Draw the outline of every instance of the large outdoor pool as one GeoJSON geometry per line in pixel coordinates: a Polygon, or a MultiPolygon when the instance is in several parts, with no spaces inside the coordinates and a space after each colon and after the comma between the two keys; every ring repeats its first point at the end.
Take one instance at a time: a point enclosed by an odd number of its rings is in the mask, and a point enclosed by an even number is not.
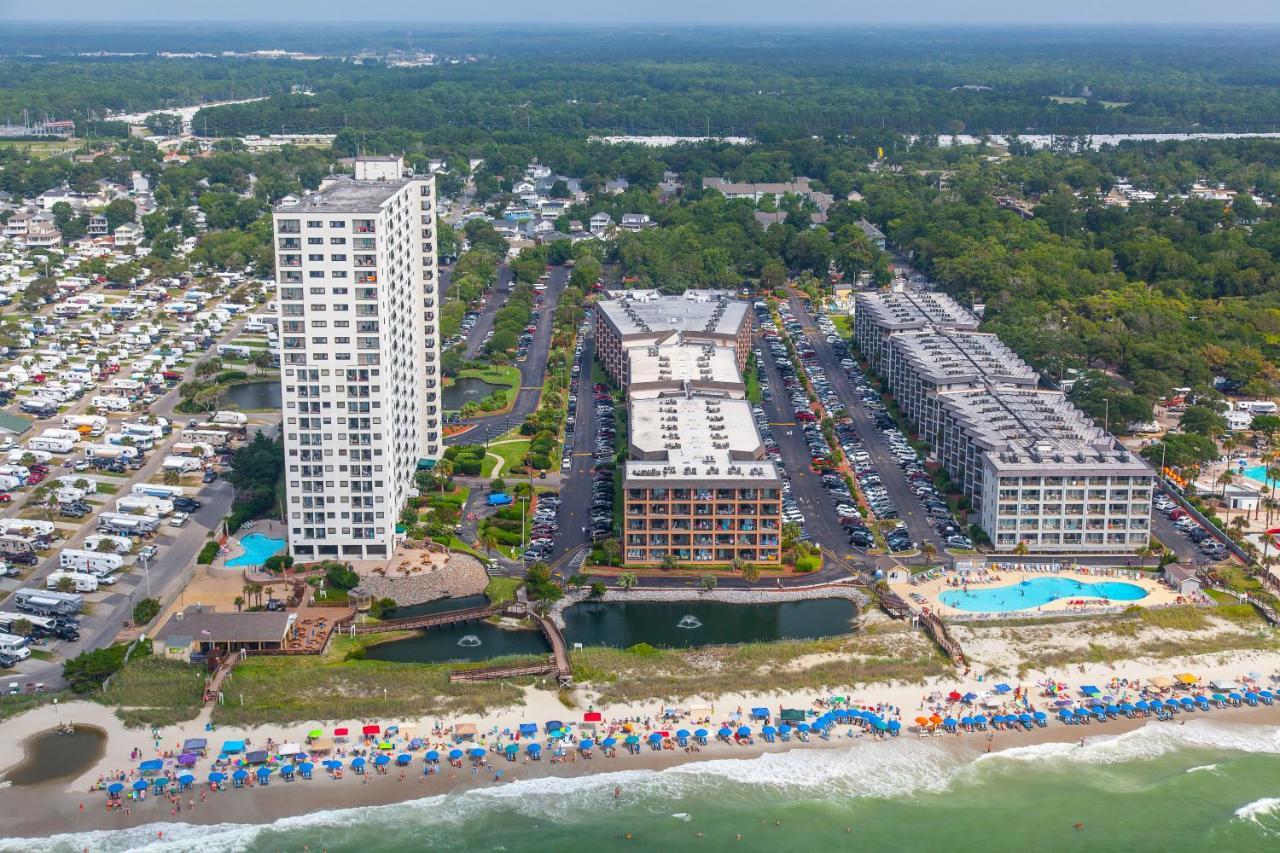
{"type": "Polygon", "coordinates": [[[1243,472],[1246,477],[1270,487],[1274,481],[1267,479],[1267,466],[1262,464],[1246,467],[1243,472]]]}
{"type": "Polygon", "coordinates": [[[1106,599],[1112,601],[1124,602],[1141,600],[1149,594],[1137,584],[1114,581],[1088,583],[1061,577],[1038,577],[1028,579],[1011,586],[972,588],[968,590],[948,589],[939,595],[941,602],[959,610],[975,612],[1006,612],[1034,608],[1065,598],[1106,599]]]}
{"type": "Polygon", "coordinates": [[[225,565],[229,567],[252,566],[260,566],[264,564],[266,559],[282,551],[287,543],[285,539],[269,537],[261,533],[255,532],[242,538],[239,543],[244,549],[244,553],[226,561],[225,565]]]}

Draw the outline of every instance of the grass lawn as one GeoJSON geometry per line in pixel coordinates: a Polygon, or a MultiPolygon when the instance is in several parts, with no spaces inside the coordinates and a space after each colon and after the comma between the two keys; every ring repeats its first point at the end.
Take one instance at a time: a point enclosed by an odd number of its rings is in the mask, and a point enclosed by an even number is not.
{"type": "Polygon", "coordinates": [[[500,577],[491,578],[485,589],[485,593],[493,603],[498,604],[509,602],[515,600],[516,590],[524,583],[520,578],[500,577]]]}
{"type": "Polygon", "coordinates": [[[831,319],[838,332],[839,336],[845,339],[851,338],[853,333],[852,328],[852,320],[849,315],[840,313],[833,313],[828,315],[831,319]]]}
{"type": "MultiPolygon", "coordinates": [[[[237,666],[226,704],[213,709],[214,723],[254,725],[269,722],[287,723],[314,720],[417,717],[424,715],[454,716],[479,713],[489,708],[509,706],[518,695],[500,683],[449,684],[449,671],[470,666],[466,664],[423,664],[364,660],[366,647],[409,635],[408,632],[335,638],[327,654],[314,656],[254,657],[237,666]]],[[[493,660],[475,666],[494,665],[493,660]]]]}
{"type": "Polygon", "coordinates": [[[151,656],[147,656],[130,662],[112,679],[108,690],[90,697],[105,704],[117,707],[117,715],[129,726],[167,725],[194,718],[201,711],[205,673],[203,669],[182,662],[151,656]]]}
{"type": "Polygon", "coordinates": [[[744,375],[746,390],[746,394],[748,401],[754,404],[758,404],[762,402],[761,388],[759,378],[755,366],[755,357],[753,353],[749,358],[747,366],[744,375]]]}
{"type": "Polygon", "coordinates": [[[442,542],[452,550],[468,554],[482,561],[487,563],[489,558],[481,552],[466,543],[455,535],[450,535],[442,542]]]}
{"type": "Polygon", "coordinates": [[[529,450],[530,443],[528,439],[519,439],[510,443],[496,444],[490,443],[489,452],[497,455],[503,459],[502,477],[513,467],[522,465],[525,457],[529,450]]]}

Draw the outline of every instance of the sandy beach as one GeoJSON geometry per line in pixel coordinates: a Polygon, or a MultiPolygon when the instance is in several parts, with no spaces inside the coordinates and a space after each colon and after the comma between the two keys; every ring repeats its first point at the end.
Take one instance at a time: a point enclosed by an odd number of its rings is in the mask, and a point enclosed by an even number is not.
{"type": "MultiPolygon", "coordinates": [[[[222,728],[206,732],[207,710],[197,719],[159,730],[157,742],[147,730],[125,728],[111,710],[95,703],[77,702],[31,711],[8,722],[0,753],[0,767],[7,769],[23,760],[25,740],[62,722],[96,726],[108,733],[103,757],[78,775],[27,787],[7,786],[0,792],[0,807],[8,817],[5,835],[27,837],[99,829],[119,829],[164,822],[200,824],[270,822],[286,816],[353,807],[395,803],[477,787],[489,787],[533,779],[630,770],[660,770],[684,763],[729,758],[745,759],[793,749],[841,749],[874,739],[844,723],[833,728],[828,739],[767,743],[757,736],[751,745],[719,742],[713,736],[720,723],[759,706],[809,709],[833,695],[846,695],[850,707],[880,707],[885,717],[903,721],[901,740],[918,739],[913,720],[936,705],[929,699],[953,691],[989,694],[995,682],[975,677],[940,678],[926,685],[858,685],[842,693],[696,697],[665,705],[652,702],[628,706],[566,708],[553,693],[527,688],[524,707],[473,718],[449,719],[315,721],[249,729],[222,728]],[[198,783],[183,795],[180,812],[162,796],[130,804],[129,812],[107,810],[104,791],[89,791],[102,775],[133,771],[141,760],[175,753],[185,738],[207,737],[212,754],[224,740],[249,738],[251,748],[305,741],[305,732],[346,727],[355,735],[365,723],[401,726],[402,735],[424,738],[432,748],[455,746],[445,731],[465,721],[477,725],[476,744],[491,747],[487,766],[473,769],[469,760],[456,769],[443,760],[435,775],[424,776],[421,749],[406,769],[390,765],[386,774],[346,775],[334,780],[318,765],[313,780],[286,782],[276,775],[265,789],[211,791],[206,782],[213,757],[202,759],[193,771],[198,783]],[[523,750],[515,763],[493,752],[504,730],[516,731],[520,723],[562,720],[576,727],[589,709],[601,713],[604,727],[639,718],[633,729],[643,739],[651,731],[696,727],[688,718],[661,720],[664,709],[673,707],[711,719],[712,740],[698,751],[642,748],[641,753],[605,757],[599,748],[589,760],[570,748],[573,759],[525,761],[523,750]]],[[[1171,722],[1122,717],[1084,726],[1067,726],[1052,718],[1046,728],[933,735],[927,739],[976,758],[984,752],[1118,734],[1145,726],[1177,726],[1192,719],[1224,724],[1248,723],[1280,725],[1280,705],[1228,708],[1179,715],[1171,722]]],[[[1267,677],[1280,670],[1280,655],[1258,654],[1228,662],[1186,659],[1147,664],[1077,666],[1069,672],[1033,673],[1009,685],[1026,688],[1031,706],[1052,713],[1052,702],[1035,685],[1048,679],[1067,683],[1074,698],[1080,685],[1091,684],[1137,699],[1136,688],[1107,688],[1114,678],[1145,685],[1150,678],[1192,671],[1205,686],[1212,680],[1237,681],[1253,670],[1267,677]]],[[[356,736],[347,747],[361,746],[356,736]]]]}

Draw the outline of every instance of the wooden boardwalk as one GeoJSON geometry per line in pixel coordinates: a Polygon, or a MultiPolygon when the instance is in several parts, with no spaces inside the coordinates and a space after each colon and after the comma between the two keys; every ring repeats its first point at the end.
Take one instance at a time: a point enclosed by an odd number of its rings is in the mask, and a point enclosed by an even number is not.
{"type": "Polygon", "coordinates": [[[425,629],[462,622],[482,620],[501,613],[503,609],[503,605],[489,605],[473,608],[383,621],[379,623],[356,625],[354,629],[356,634],[378,633],[400,630],[425,629]]]}
{"type": "Polygon", "coordinates": [[[539,625],[551,648],[557,677],[562,684],[567,684],[571,679],[572,674],[567,646],[562,633],[553,621],[546,617],[532,614],[538,621],[539,625]]]}
{"type": "Polygon", "coordinates": [[[553,658],[548,658],[547,662],[537,663],[513,664],[463,670],[455,670],[450,673],[450,683],[468,683],[526,676],[543,676],[557,673],[557,666],[553,658]]]}

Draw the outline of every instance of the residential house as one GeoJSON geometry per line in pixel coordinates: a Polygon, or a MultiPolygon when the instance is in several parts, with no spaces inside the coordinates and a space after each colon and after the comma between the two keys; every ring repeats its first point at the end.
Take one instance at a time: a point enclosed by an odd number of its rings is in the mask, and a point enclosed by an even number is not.
{"type": "Polygon", "coordinates": [[[887,240],[885,234],[877,227],[864,219],[858,222],[857,226],[877,249],[885,250],[887,240]]]}
{"type": "Polygon", "coordinates": [[[115,229],[113,234],[114,244],[117,248],[137,246],[143,238],[143,229],[138,225],[134,223],[124,223],[115,229]]]}
{"type": "Polygon", "coordinates": [[[519,223],[513,219],[501,218],[489,220],[496,233],[507,239],[513,239],[519,236],[519,223]]]}
{"type": "Polygon", "coordinates": [[[623,230],[633,232],[637,232],[652,225],[650,218],[647,214],[626,213],[622,215],[620,225],[623,230]]]}
{"type": "Polygon", "coordinates": [[[141,171],[134,171],[131,175],[131,193],[150,193],[150,181],[141,171]]]}
{"type": "Polygon", "coordinates": [[[28,249],[43,248],[53,248],[61,245],[62,235],[50,219],[40,217],[32,220],[28,228],[25,239],[25,243],[28,249]]]}
{"type": "Polygon", "coordinates": [[[106,215],[94,214],[90,218],[87,228],[87,234],[91,237],[105,237],[110,235],[109,224],[106,215]]]}
{"type": "Polygon", "coordinates": [[[598,212],[591,217],[589,221],[589,230],[594,234],[598,235],[604,233],[612,227],[613,223],[612,217],[607,212],[598,212]]]}
{"type": "Polygon", "coordinates": [[[3,235],[6,239],[16,240],[25,238],[32,223],[36,217],[36,212],[29,209],[22,209],[13,213],[4,226],[3,235]]]}
{"type": "Polygon", "coordinates": [[[778,211],[773,212],[757,211],[753,213],[755,219],[762,229],[766,230],[774,224],[785,224],[787,216],[786,212],[778,211]]]}
{"type": "Polygon", "coordinates": [[[1201,593],[1202,587],[1197,571],[1193,566],[1176,562],[1167,564],[1162,570],[1164,582],[1180,595],[1188,597],[1201,593]]]}
{"type": "Polygon", "coordinates": [[[628,180],[624,176],[606,181],[605,191],[610,194],[617,195],[626,191],[630,185],[628,180]]]}
{"type": "Polygon", "coordinates": [[[814,192],[810,185],[810,179],[804,176],[791,181],[779,182],[743,183],[733,182],[723,178],[708,177],[703,179],[704,188],[717,190],[730,199],[749,199],[756,202],[769,195],[777,202],[789,194],[812,198],[814,192]]]}
{"type": "Polygon", "coordinates": [[[571,233],[578,233],[584,231],[583,223],[579,220],[570,220],[569,227],[571,233]]]}

